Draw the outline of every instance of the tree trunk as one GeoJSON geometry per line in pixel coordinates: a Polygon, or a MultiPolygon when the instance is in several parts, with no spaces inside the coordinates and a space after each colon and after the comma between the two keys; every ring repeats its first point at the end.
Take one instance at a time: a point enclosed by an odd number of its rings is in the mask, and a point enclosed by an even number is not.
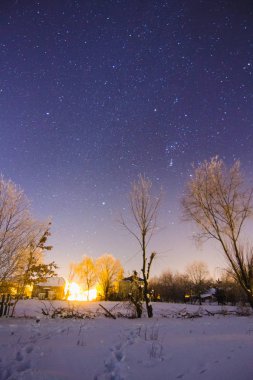
{"type": "Polygon", "coordinates": [[[146,301],[146,306],[149,319],[150,318],[154,317],[153,316],[153,308],[151,304],[149,299],[147,300],[146,301]]]}
{"type": "Polygon", "coordinates": [[[148,314],[148,318],[152,318],[153,316],[153,309],[151,304],[150,299],[148,292],[148,285],[147,280],[145,274],[144,276],[144,289],[143,294],[144,292],[144,298],[146,306],[147,314],[148,314]]]}
{"type": "Polygon", "coordinates": [[[253,310],[253,294],[250,292],[245,293],[247,294],[247,298],[250,305],[253,310]]]}
{"type": "Polygon", "coordinates": [[[87,301],[91,300],[90,299],[90,293],[89,295],[90,289],[88,282],[87,284],[87,301]]]}
{"type": "Polygon", "coordinates": [[[142,233],[142,248],[143,266],[142,271],[143,273],[144,287],[143,291],[144,295],[144,299],[146,304],[146,308],[148,316],[148,318],[152,318],[153,316],[153,311],[152,307],[148,293],[148,280],[146,272],[146,259],[147,261],[146,254],[146,234],[144,233],[142,233]]]}

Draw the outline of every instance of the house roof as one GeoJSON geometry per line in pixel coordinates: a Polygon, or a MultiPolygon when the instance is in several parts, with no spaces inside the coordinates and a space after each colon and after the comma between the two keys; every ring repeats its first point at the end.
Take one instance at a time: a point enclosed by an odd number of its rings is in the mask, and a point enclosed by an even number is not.
{"type": "Polygon", "coordinates": [[[215,288],[211,288],[205,293],[200,295],[201,298],[207,298],[215,295],[216,291],[216,290],[215,288]]]}
{"type": "MultiPolygon", "coordinates": [[[[127,282],[133,282],[134,278],[133,274],[132,276],[127,277],[122,279],[122,281],[127,282]]],[[[145,281],[141,278],[139,277],[138,277],[136,277],[137,280],[141,282],[145,281]]]]}
{"type": "Polygon", "coordinates": [[[38,282],[38,286],[47,287],[60,287],[65,286],[65,279],[62,277],[50,277],[52,278],[47,278],[47,281],[39,283],[38,282]]]}

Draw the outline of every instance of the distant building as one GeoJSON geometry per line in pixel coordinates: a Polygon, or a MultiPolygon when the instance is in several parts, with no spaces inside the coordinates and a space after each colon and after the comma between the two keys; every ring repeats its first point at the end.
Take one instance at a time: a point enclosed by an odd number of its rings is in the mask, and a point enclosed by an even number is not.
{"type": "Polygon", "coordinates": [[[34,297],[38,297],[40,299],[48,299],[52,300],[54,299],[58,299],[60,300],[65,298],[65,287],[66,283],[64,278],[62,277],[53,277],[49,278],[44,282],[39,283],[35,285],[34,284],[32,296],[34,297]]]}
{"type": "Polygon", "coordinates": [[[185,303],[189,302],[193,304],[198,303],[201,305],[202,303],[207,301],[209,302],[213,302],[217,300],[216,293],[216,289],[214,288],[209,288],[205,293],[201,293],[200,295],[189,293],[184,295],[184,301],[185,303]]]}
{"type": "Polygon", "coordinates": [[[216,301],[216,290],[215,288],[211,288],[209,289],[208,290],[208,291],[200,295],[201,299],[204,301],[208,300],[209,301],[216,301]]]}
{"type": "Polygon", "coordinates": [[[143,279],[137,276],[138,275],[134,273],[134,274],[128,277],[123,278],[119,283],[119,294],[122,299],[128,299],[129,297],[129,293],[130,293],[134,290],[133,287],[135,288],[138,283],[139,285],[139,286],[143,287],[144,281],[143,279]]]}

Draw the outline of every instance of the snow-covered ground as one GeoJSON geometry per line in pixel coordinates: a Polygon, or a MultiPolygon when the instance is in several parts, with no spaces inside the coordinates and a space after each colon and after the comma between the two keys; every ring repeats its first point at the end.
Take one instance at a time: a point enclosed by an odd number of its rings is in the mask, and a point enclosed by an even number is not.
{"type": "MultiPolygon", "coordinates": [[[[42,315],[41,309],[50,309],[50,304],[32,300],[18,302],[15,318],[0,318],[0,380],[22,379],[27,380],[84,380],[120,380],[124,379],[139,380],[179,379],[188,380],[204,379],[209,380],[253,380],[253,315],[247,316],[230,315],[236,309],[231,307],[203,306],[200,310],[198,305],[182,305],[159,303],[154,304],[154,318],[131,319],[123,318],[112,319],[105,317],[99,303],[79,303],[77,307],[81,313],[89,311],[89,315],[101,314],[94,318],[80,319],[52,319],[42,315]]],[[[120,304],[113,309],[114,315],[125,314],[124,305],[120,304]]],[[[112,309],[116,303],[102,303],[106,308],[112,309]]],[[[56,307],[64,303],[54,302],[52,306],[56,307]]]]}

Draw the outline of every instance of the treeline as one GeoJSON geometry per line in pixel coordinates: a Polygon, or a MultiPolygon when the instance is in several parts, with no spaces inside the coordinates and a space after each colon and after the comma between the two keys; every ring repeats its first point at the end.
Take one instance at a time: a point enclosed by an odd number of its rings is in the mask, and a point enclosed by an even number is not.
{"type": "MultiPolygon", "coordinates": [[[[234,305],[238,303],[246,303],[247,299],[239,284],[228,272],[224,272],[218,280],[211,278],[208,274],[198,280],[194,278],[188,270],[184,273],[172,273],[169,269],[160,275],[152,278],[150,282],[150,292],[154,301],[160,301],[178,303],[196,303],[200,304],[206,301],[217,302],[222,305],[229,304],[234,305]]],[[[195,262],[188,266],[189,269],[200,265],[204,267],[207,266],[201,262],[195,262]]]]}
{"type": "MultiPolygon", "coordinates": [[[[206,301],[217,302],[221,304],[235,304],[239,302],[245,303],[247,300],[241,288],[230,273],[226,271],[223,272],[218,280],[211,277],[206,263],[202,261],[196,261],[186,266],[185,273],[177,273],[167,270],[160,275],[150,279],[149,284],[148,293],[153,301],[180,303],[188,302],[191,303],[201,303],[206,301]]],[[[110,300],[131,300],[135,296],[136,303],[138,298],[143,301],[143,278],[136,271],[130,276],[123,278],[124,270],[119,260],[110,254],[105,254],[95,260],[91,257],[86,256],[78,263],[72,263],[70,266],[69,281],[80,283],[81,287],[89,292],[92,288],[96,287],[99,299],[110,300]]]]}

